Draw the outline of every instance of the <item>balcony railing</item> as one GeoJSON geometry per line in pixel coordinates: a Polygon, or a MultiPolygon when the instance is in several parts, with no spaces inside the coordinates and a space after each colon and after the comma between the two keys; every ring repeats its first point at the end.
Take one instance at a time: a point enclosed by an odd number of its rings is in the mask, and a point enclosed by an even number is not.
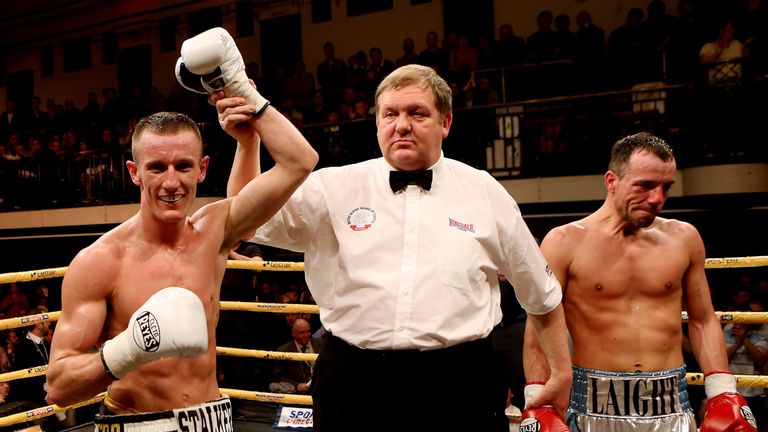
{"type": "MultiPolygon", "coordinates": [[[[629,90],[516,101],[454,110],[454,119],[450,134],[443,144],[445,155],[489,172],[499,179],[596,174],[602,174],[607,166],[611,146],[616,139],[628,134],[647,131],[665,138],[675,150],[679,168],[739,162],[768,162],[768,146],[761,142],[761,124],[768,114],[764,104],[766,89],[759,86],[737,92],[708,87],[698,88],[688,84],[670,85],[646,83],[629,90]]],[[[131,182],[124,164],[130,156],[122,151],[110,152],[91,151],[41,160],[0,160],[0,203],[2,210],[34,209],[134,202],[138,201],[138,189],[131,182]]],[[[301,130],[320,155],[319,167],[343,165],[379,156],[374,119],[306,126],[301,130]]],[[[224,192],[234,149],[232,141],[216,124],[205,124],[203,128],[207,154],[213,155],[208,176],[197,192],[202,196],[222,196],[224,192]]],[[[269,168],[272,160],[263,152],[263,169],[269,168]]]]}

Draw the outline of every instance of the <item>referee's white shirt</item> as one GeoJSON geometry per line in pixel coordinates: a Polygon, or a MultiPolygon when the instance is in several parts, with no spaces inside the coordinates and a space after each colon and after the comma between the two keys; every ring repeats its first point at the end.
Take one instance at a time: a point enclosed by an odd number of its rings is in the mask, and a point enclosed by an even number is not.
{"type": "Polygon", "coordinates": [[[321,320],[326,329],[354,346],[370,349],[437,349],[485,337],[501,319],[500,300],[497,273],[502,273],[509,279],[523,308],[531,314],[546,314],[560,303],[562,295],[558,282],[549,270],[535,240],[523,220],[516,202],[496,180],[486,172],[442,156],[433,167],[433,183],[428,192],[412,184],[399,193],[393,193],[389,185],[389,171],[394,169],[382,158],[346,166],[325,168],[314,172],[275,216],[258,230],[254,242],[304,253],[306,281],[320,309],[321,320]]]}

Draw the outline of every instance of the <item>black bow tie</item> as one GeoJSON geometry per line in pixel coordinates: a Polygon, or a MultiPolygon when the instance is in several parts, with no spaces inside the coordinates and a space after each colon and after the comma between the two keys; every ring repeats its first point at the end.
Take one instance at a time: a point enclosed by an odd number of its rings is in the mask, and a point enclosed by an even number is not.
{"type": "Polygon", "coordinates": [[[389,181],[392,191],[396,193],[406,187],[407,185],[412,184],[419,186],[424,190],[430,190],[433,176],[432,170],[419,170],[417,171],[390,171],[389,181]]]}

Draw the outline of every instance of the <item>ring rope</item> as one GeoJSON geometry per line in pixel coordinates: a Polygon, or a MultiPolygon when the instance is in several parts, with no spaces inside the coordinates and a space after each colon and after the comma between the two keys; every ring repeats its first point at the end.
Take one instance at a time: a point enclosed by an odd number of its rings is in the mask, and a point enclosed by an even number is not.
{"type": "MultiPolygon", "coordinates": [[[[227,260],[227,269],[237,269],[259,271],[263,270],[276,271],[304,271],[304,262],[278,261],[260,261],[238,260],[227,260]]],[[[60,277],[64,276],[68,267],[58,267],[52,268],[27,271],[4,273],[0,273],[0,284],[19,282],[26,282],[60,277]]]]}
{"type": "Polygon", "coordinates": [[[754,256],[750,257],[737,257],[715,258],[709,258],[705,260],[705,268],[709,269],[732,268],[758,267],[763,266],[768,266],[768,256],[754,256]]]}
{"type": "Polygon", "coordinates": [[[312,405],[312,401],[311,396],[307,395],[284,394],[252,391],[233,389],[221,388],[220,391],[230,396],[236,398],[256,401],[289,404],[312,405]]]}
{"type": "MultiPolygon", "coordinates": [[[[271,303],[250,303],[223,301],[219,304],[222,310],[286,313],[319,313],[319,308],[314,305],[271,303]]],[[[49,416],[62,411],[100,402],[104,399],[105,392],[95,397],[63,408],[56,405],[46,406],[0,418],[0,428],[49,416]]],[[[221,392],[235,398],[266,402],[306,405],[312,405],[311,396],[261,392],[221,388],[221,392]]],[[[222,347],[217,347],[217,354],[238,357],[250,357],[277,360],[310,361],[316,359],[317,353],[294,353],[222,347]]],[[[304,263],[297,262],[228,260],[227,269],[287,271],[304,271],[304,263]]],[[[0,284],[33,281],[64,276],[68,267],[53,268],[29,271],[6,273],[0,273],[0,284]]],[[[705,268],[711,269],[768,266],[768,256],[709,258],[705,260],[705,268]]],[[[768,324],[768,312],[714,312],[721,322],[727,322],[751,324],[768,324]]],[[[0,320],[0,330],[22,327],[41,321],[57,321],[61,312],[46,313],[0,320]]],[[[0,374],[0,382],[4,382],[47,374],[47,364],[35,367],[0,374]]],[[[743,387],[768,387],[768,376],[754,375],[734,375],[738,386],[743,387]]],[[[686,373],[687,384],[700,385],[704,384],[704,375],[700,373],[686,373]]],[[[688,316],[685,310],[682,314],[683,321],[687,321],[688,316]]]]}
{"type": "Polygon", "coordinates": [[[4,330],[29,326],[37,322],[50,321],[57,321],[61,312],[55,311],[53,312],[49,312],[38,314],[4,319],[0,320],[0,330],[4,330]]]}
{"type": "Polygon", "coordinates": [[[42,365],[29,368],[21,369],[0,374],[0,382],[6,382],[13,381],[18,379],[22,379],[45,375],[47,373],[48,367],[47,365],[42,365]]]}
{"type": "Polygon", "coordinates": [[[316,360],[318,354],[314,353],[285,352],[261,350],[224,347],[220,347],[216,347],[217,354],[226,356],[239,357],[247,357],[264,359],[279,360],[312,361],[316,360]]]}
{"type": "MultiPolygon", "coordinates": [[[[227,269],[238,269],[258,271],[262,270],[279,271],[304,271],[304,262],[278,261],[260,261],[238,260],[227,260],[227,269]]],[[[59,277],[63,277],[68,267],[52,268],[28,271],[4,273],[0,273],[0,284],[16,282],[25,282],[59,277]]],[[[709,269],[728,268],[736,268],[768,266],[768,256],[753,256],[749,257],[739,257],[707,258],[705,261],[705,268],[709,269]]]]}
{"type": "Polygon", "coordinates": [[[277,313],[302,313],[319,314],[319,307],[311,304],[274,303],[261,303],[257,302],[251,303],[247,302],[227,301],[221,301],[220,306],[221,310],[234,311],[270,312],[277,313]]]}
{"type": "MultiPolygon", "coordinates": [[[[70,405],[66,407],[60,407],[54,404],[14,414],[0,418],[0,427],[5,427],[20,423],[47,417],[56,413],[100,402],[104,399],[106,393],[102,392],[93,398],[70,405]]],[[[256,401],[287,404],[308,405],[312,405],[312,401],[311,396],[250,391],[235,389],[219,388],[222,393],[235,398],[256,401]]]]}
{"type": "Polygon", "coordinates": [[[103,392],[93,398],[70,405],[66,407],[60,407],[57,405],[50,405],[18,413],[3,417],[0,417],[0,427],[5,427],[28,421],[39,419],[64,411],[100,402],[105,397],[105,392],[103,392]]]}

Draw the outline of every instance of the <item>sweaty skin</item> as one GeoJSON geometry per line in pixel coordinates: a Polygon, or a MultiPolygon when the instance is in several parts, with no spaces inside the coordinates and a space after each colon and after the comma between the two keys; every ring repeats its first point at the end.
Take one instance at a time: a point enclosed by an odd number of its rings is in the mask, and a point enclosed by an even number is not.
{"type": "Polygon", "coordinates": [[[687,241],[694,240],[692,227],[679,221],[657,218],[652,226],[629,238],[606,227],[599,215],[592,215],[584,219],[558,228],[550,234],[548,245],[541,247],[549,250],[554,246],[567,250],[569,261],[567,268],[553,269],[560,280],[566,280],[564,308],[574,347],[573,362],[582,367],[612,371],[653,371],[670,369],[682,365],[682,329],[679,319],[682,308],[682,280],[690,263],[687,241]],[[560,278],[563,270],[567,271],[567,277],[560,278]]]}
{"type": "MultiPolygon", "coordinates": [[[[246,185],[238,195],[212,203],[193,211],[197,185],[204,180],[209,158],[202,155],[202,144],[198,135],[188,130],[165,133],[143,132],[134,148],[134,160],[126,163],[133,181],[141,190],[141,199],[139,212],[80,252],[69,266],[62,285],[62,310],[53,341],[47,377],[49,400],[63,407],[91,397],[109,387],[109,397],[129,411],[146,412],[172,409],[218,399],[220,395],[216,378],[216,349],[215,328],[219,311],[219,292],[229,252],[235,244],[271,217],[310,173],[317,161],[317,155],[298,130],[276,110],[269,108],[257,119],[251,119],[255,109],[241,98],[221,99],[221,93],[214,99],[222,128],[237,140],[258,141],[259,136],[270,137],[267,146],[276,163],[269,171],[246,185]],[[150,296],[167,286],[183,287],[198,295],[205,308],[209,347],[201,356],[191,359],[169,357],[139,366],[115,382],[108,375],[97,350],[103,343],[125,330],[130,317],[150,296]]],[[[184,328],[185,322],[177,322],[176,326],[184,328]]],[[[249,145],[256,153],[259,146],[249,145]]]]}
{"type": "MultiPolygon", "coordinates": [[[[715,317],[704,269],[705,249],[698,231],[686,222],[658,217],[670,189],[675,181],[676,167],[674,160],[664,161],[649,152],[635,151],[621,176],[611,171],[605,173],[606,200],[598,210],[581,220],[554,228],[542,241],[541,250],[564,291],[563,303],[568,330],[573,341],[573,364],[585,368],[619,372],[649,372],[672,369],[683,365],[681,312],[685,308],[689,317],[688,331],[692,350],[704,373],[716,370],[727,370],[728,366],[720,323],[715,317]]],[[[547,380],[548,372],[542,364],[536,336],[526,328],[524,361],[527,381],[547,380]]],[[[537,407],[545,400],[539,395],[529,403],[537,407]]]]}

